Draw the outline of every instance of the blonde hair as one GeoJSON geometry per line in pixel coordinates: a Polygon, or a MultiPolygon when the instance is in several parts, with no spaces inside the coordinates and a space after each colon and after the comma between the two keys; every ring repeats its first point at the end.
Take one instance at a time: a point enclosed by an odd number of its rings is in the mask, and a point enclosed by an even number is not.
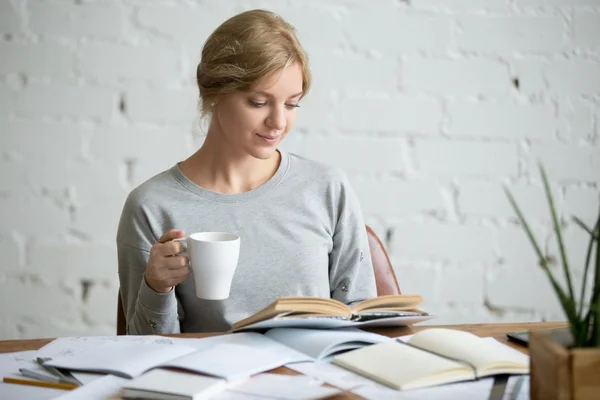
{"type": "Polygon", "coordinates": [[[308,66],[308,56],[296,37],[295,28],[273,12],[262,10],[252,10],[235,15],[221,24],[208,38],[203,47],[201,60],[197,68],[197,82],[199,90],[201,116],[209,115],[211,106],[219,95],[248,90],[255,84],[272,72],[282,69],[296,62],[301,65],[303,76],[302,92],[304,97],[310,88],[311,76],[308,66]]]}

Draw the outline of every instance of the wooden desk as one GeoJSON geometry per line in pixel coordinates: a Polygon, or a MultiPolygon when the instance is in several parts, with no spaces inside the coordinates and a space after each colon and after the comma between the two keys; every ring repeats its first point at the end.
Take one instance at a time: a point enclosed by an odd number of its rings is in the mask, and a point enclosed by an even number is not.
{"type": "MultiPolygon", "coordinates": [[[[475,324],[436,326],[434,327],[440,327],[456,329],[473,333],[481,337],[493,337],[527,354],[527,348],[506,340],[505,334],[509,332],[565,327],[567,322],[550,322],[548,323],[519,323],[497,324],[475,324]]],[[[0,353],[12,352],[30,350],[36,350],[55,339],[48,338],[49,339],[11,340],[0,341],[0,353]]],[[[392,337],[395,337],[415,333],[421,330],[433,327],[433,325],[424,325],[407,328],[382,328],[369,330],[392,337]]],[[[210,334],[189,334],[167,335],[166,336],[197,338],[213,336],[220,333],[212,333],[210,334]]],[[[346,392],[338,396],[333,397],[330,399],[359,399],[362,397],[346,392]]],[[[272,372],[284,374],[297,374],[297,372],[281,367],[271,371],[272,372]]]]}

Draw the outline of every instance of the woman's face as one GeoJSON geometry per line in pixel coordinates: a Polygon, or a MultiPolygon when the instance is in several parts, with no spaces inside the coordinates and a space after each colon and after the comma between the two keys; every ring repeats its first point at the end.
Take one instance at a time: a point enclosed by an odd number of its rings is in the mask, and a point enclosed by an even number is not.
{"type": "Polygon", "coordinates": [[[247,92],[236,92],[219,97],[213,109],[213,117],[219,128],[219,134],[232,146],[258,159],[268,159],[273,155],[279,144],[292,127],[295,121],[298,102],[302,94],[302,87],[303,81],[302,70],[299,64],[295,63],[281,70],[273,72],[247,92]]]}

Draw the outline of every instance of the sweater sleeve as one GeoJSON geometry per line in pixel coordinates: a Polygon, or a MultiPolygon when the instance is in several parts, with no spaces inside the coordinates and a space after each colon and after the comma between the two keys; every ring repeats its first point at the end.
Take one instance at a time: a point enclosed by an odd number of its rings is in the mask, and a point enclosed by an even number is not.
{"type": "Polygon", "coordinates": [[[333,238],[333,246],[329,258],[330,279],[331,297],[344,303],[349,304],[377,296],[375,279],[364,219],[357,196],[350,185],[346,176],[342,174],[341,185],[337,202],[337,218],[333,238]]]}
{"type": "Polygon", "coordinates": [[[166,293],[158,293],[148,286],[145,279],[145,267],[149,257],[149,251],[136,248],[130,245],[119,242],[117,244],[119,269],[120,289],[126,320],[127,334],[135,335],[150,334],[165,334],[180,333],[180,328],[178,316],[178,305],[174,289],[166,293]]]}
{"type": "Polygon", "coordinates": [[[178,313],[178,302],[174,289],[167,293],[158,293],[148,286],[145,279],[145,272],[150,253],[150,249],[155,240],[155,236],[150,225],[150,217],[145,212],[136,192],[132,192],[127,198],[120,218],[117,236],[117,251],[120,292],[126,319],[126,332],[133,335],[150,334],[167,334],[180,333],[180,327],[178,313]]]}

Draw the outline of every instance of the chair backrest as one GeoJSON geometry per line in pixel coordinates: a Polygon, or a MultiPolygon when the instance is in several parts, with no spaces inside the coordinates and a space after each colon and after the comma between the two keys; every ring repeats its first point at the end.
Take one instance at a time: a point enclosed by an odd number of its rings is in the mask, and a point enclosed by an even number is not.
{"type": "MultiPolygon", "coordinates": [[[[366,227],[369,245],[375,276],[377,291],[377,296],[401,294],[400,288],[393,268],[383,244],[374,231],[367,225],[366,227]]],[[[118,297],[117,322],[117,335],[126,335],[126,321],[121,298],[119,290],[118,297]]]]}
{"type": "Polygon", "coordinates": [[[378,296],[402,294],[394,270],[387,253],[381,241],[374,231],[367,225],[366,228],[374,271],[378,296]]]}

